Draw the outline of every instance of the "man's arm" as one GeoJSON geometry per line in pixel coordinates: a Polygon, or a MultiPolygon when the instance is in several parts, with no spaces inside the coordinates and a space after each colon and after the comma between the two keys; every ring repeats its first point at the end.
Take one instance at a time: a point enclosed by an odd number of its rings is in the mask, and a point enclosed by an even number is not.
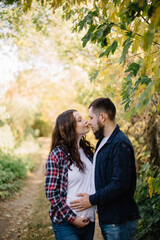
{"type": "Polygon", "coordinates": [[[96,194],[90,195],[89,199],[92,205],[97,205],[95,204],[102,205],[107,204],[113,200],[116,199],[130,188],[130,180],[132,176],[132,163],[131,165],[132,158],[130,149],[126,143],[125,142],[120,142],[115,150],[113,157],[113,170],[111,182],[106,186],[97,191],[96,190],[96,194]]]}
{"type": "Polygon", "coordinates": [[[129,189],[132,170],[131,163],[131,153],[129,148],[125,142],[120,142],[122,143],[119,143],[113,155],[113,171],[112,178],[110,184],[105,187],[98,190],[95,194],[88,196],[84,195],[84,197],[78,200],[72,202],[71,206],[73,209],[77,209],[77,208],[81,211],[89,207],[86,206],[97,205],[102,205],[107,204],[111,201],[118,198],[118,197],[129,189]]]}

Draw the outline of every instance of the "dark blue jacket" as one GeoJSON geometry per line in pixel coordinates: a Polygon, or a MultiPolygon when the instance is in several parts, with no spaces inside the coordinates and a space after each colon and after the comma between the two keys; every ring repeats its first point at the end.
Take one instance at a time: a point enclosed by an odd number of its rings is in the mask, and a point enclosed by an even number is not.
{"type": "MultiPolygon", "coordinates": [[[[99,151],[96,158],[95,175],[95,180],[96,194],[90,195],[89,199],[92,205],[97,205],[99,221],[106,224],[118,224],[123,223],[130,220],[134,220],[139,218],[139,214],[138,209],[136,203],[134,199],[134,195],[136,188],[136,170],[134,152],[132,145],[130,141],[124,133],[120,130],[118,124],[115,129],[109,138],[107,142],[99,151]]],[[[98,141],[97,146],[99,146],[101,140],[98,141]]]]}

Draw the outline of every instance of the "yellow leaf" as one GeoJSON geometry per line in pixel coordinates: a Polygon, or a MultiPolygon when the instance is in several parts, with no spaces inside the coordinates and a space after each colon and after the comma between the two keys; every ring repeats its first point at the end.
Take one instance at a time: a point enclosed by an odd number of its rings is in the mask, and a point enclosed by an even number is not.
{"type": "Polygon", "coordinates": [[[139,47],[140,47],[140,38],[136,37],[134,38],[136,38],[133,43],[132,46],[132,53],[136,53],[137,52],[139,47]]]}
{"type": "Polygon", "coordinates": [[[159,102],[158,100],[157,110],[160,111],[160,95],[159,97],[159,102]]]}
{"type": "Polygon", "coordinates": [[[148,179],[149,193],[150,198],[152,198],[153,192],[153,182],[154,178],[150,177],[148,179]]]}
{"type": "Polygon", "coordinates": [[[160,11],[160,6],[156,8],[155,13],[154,13],[151,21],[154,26],[160,26],[160,13],[159,15],[160,11]]]}

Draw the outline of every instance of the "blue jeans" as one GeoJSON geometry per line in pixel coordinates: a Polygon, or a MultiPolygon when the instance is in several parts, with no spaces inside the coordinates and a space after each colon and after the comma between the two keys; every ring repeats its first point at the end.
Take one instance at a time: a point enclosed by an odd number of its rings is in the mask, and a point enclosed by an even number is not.
{"type": "Polygon", "coordinates": [[[104,237],[104,240],[133,240],[136,230],[138,222],[138,220],[132,220],[134,221],[129,221],[122,224],[106,224],[100,223],[100,225],[103,237],[104,237]]]}
{"type": "Polygon", "coordinates": [[[84,228],[80,228],[80,229],[76,227],[72,224],[66,221],[63,222],[59,224],[57,224],[52,221],[52,224],[53,230],[55,234],[56,240],[93,240],[94,232],[95,223],[91,222],[86,226],[84,228]]]}

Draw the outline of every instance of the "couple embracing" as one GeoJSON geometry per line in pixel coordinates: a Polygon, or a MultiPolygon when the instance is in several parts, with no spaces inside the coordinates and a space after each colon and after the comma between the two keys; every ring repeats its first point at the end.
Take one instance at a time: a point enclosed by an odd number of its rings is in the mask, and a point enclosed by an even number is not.
{"type": "Polygon", "coordinates": [[[51,149],[46,164],[46,174],[45,187],[46,195],[51,204],[49,213],[51,218],[53,230],[55,234],[56,240],[93,240],[95,223],[95,210],[98,214],[99,223],[104,240],[133,240],[136,230],[139,214],[137,206],[134,199],[134,195],[136,188],[136,170],[134,152],[131,142],[115,122],[116,110],[115,106],[109,98],[98,98],[91,103],[89,107],[89,121],[84,120],[79,112],[75,110],[69,110],[64,112],[57,117],[55,126],[52,135],[51,149]],[[89,126],[91,127],[95,136],[98,141],[95,151],[88,141],[86,140],[85,136],[89,131],[89,126]]]}

